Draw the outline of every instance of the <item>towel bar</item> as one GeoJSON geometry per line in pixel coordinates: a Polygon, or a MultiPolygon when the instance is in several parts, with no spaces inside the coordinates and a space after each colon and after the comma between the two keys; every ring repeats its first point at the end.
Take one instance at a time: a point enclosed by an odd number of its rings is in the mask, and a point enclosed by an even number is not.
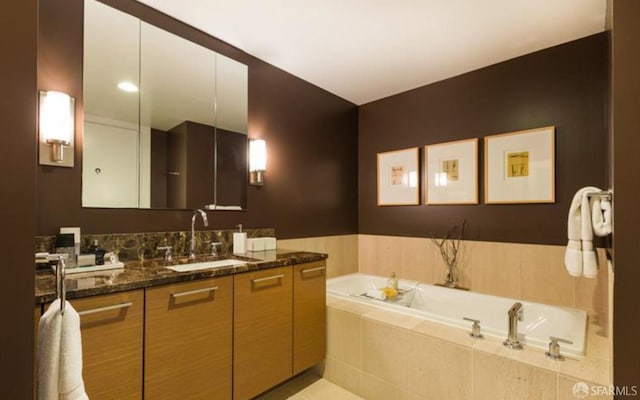
{"type": "Polygon", "coordinates": [[[604,191],[588,193],[587,192],[587,197],[598,197],[605,198],[609,200],[613,199],[612,198],[612,194],[613,194],[611,190],[606,190],[604,191]]]}

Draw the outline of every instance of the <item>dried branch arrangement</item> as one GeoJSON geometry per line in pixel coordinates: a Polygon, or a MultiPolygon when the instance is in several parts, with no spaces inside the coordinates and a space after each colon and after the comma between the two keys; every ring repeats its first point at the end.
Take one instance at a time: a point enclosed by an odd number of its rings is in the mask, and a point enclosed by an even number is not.
{"type": "Polygon", "coordinates": [[[458,276],[456,267],[458,260],[458,254],[460,247],[460,242],[463,236],[466,223],[465,219],[460,226],[454,225],[446,234],[443,239],[431,238],[432,242],[439,247],[441,255],[447,267],[447,274],[445,278],[444,286],[451,287],[457,287],[458,283],[458,276]]]}

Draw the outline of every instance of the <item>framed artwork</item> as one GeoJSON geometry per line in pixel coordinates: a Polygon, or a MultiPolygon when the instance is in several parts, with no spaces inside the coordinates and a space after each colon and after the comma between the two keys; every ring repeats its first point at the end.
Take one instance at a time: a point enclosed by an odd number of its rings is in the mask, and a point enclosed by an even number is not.
{"type": "Polygon", "coordinates": [[[478,204],[478,138],[430,145],[424,147],[425,163],[425,204],[478,204]]]}
{"type": "Polygon", "coordinates": [[[407,205],[419,205],[419,191],[418,184],[419,180],[418,171],[418,165],[419,149],[416,147],[402,150],[385,152],[377,154],[377,193],[378,197],[377,202],[378,206],[407,205]]]}
{"type": "Polygon", "coordinates": [[[536,203],[555,203],[555,126],[540,128],[484,137],[485,157],[485,204],[536,203]]]}

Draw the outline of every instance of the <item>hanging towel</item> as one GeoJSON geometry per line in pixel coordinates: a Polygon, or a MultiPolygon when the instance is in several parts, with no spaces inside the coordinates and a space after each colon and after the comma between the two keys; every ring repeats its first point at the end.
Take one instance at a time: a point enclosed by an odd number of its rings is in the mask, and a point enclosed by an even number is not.
{"type": "Polygon", "coordinates": [[[592,201],[592,220],[593,230],[596,235],[601,237],[606,236],[612,233],[611,216],[611,204],[609,200],[594,198],[592,201]]]}
{"type": "Polygon", "coordinates": [[[62,322],[59,311],[60,305],[60,300],[55,300],[42,316],[39,322],[38,351],[38,400],[44,400],[59,399],[58,382],[60,359],[60,342],[62,322]]]}
{"type": "MultiPolygon", "coordinates": [[[[567,224],[568,240],[567,248],[565,254],[565,266],[570,275],[575,277],[579,277],[583,275],[585,258],[583,252],[583,247],[586,242],[587,251],[593,251],[592,240],[589,204],[587,199],[587,207],[583,209],[583,198],[588,193],[600,191],[598,187],[584,187],[576,192],[572,200],[569,211],[567,224]],[[588,232],[586,232],[582,229],[585,224],[588,232]],[[581,212],[587,209],[586,213],[581,212]]],[[[587,258],[589,272],[591,272],[592,263],[590,254],[587,258]]]]}
{"type": "MultiPolygon", "coordinates": [[[[597,275],[597,258],[593,246],[593,231],[591,219],[591,213],[590,200],[588,194],[593,192],[593,190],[582,192],[581,209],[581,239],[582,249],[583,265],[582,276],[590,278],[595,278],[597,275]]],[[[599,191],[601,190],[595,187],[595,191],[599,191]]]]}
{"type": "Polygon", "coordinates": [[[88,400],[88,396],[86,395],[82,378],[82,348],[80,328],[80,318],[78,314],[68,302],[65,303],[65,311],[63,315],[60,311],[60,300],[56,300],[49,307],[40,320],[39,329],[38,382],[38,400],[88,400]]]}

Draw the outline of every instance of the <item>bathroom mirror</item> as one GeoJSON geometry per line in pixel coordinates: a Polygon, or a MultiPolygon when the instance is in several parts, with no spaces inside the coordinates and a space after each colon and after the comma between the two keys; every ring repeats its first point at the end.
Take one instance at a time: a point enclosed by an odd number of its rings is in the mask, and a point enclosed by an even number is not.
{"type": "Polygon", "coordinates": [[[187,209],[220,206],[224,209],[246,209],[247,163],[247,109],[248,99],[247,66],[236,61],[93,0],[85,0],[84,85],[85,115],[83,157],[83,178],[82,203],[84,207],[106,207],[187,209]]]}

